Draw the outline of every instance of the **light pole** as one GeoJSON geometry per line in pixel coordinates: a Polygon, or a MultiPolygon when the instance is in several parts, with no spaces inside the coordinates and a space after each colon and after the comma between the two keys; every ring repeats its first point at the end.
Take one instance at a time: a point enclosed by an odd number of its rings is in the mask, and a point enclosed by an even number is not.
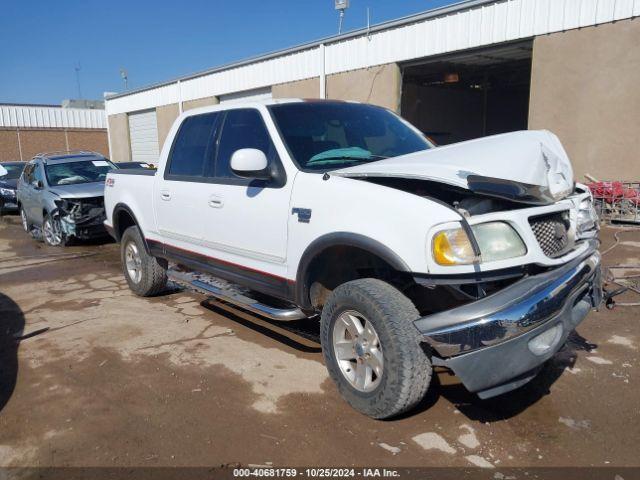
{"type": "Polygon", "coordinates": [[[124,83],[124,87],[125,91],[128,90],[128,74],[126,70],[124,69],[120,69],[120,74],[122,79],[124,83]]]}
{"type": "Polygon", "coordinates": [[[339,23],[338,34],[341,34],[342,32],[344,16],[345,16],[345,10],[349,8],[349,4],[350,0],[334,0],[335,2],[335,9],[339,11],[339,23]]]}
{"type": "Polygon", "coordinates": [[[81,66],[79,61],[78,63],[75,67],[76,78],[78,93],[78,99],[82,99],[81,87],[80,78],[80,74],[81,66]]]}

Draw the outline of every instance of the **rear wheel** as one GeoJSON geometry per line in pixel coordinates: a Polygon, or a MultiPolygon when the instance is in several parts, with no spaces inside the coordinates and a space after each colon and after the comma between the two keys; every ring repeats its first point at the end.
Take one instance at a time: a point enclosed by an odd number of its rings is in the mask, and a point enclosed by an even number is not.
{"type": "Polygon", "coordinates": [[[143,239],[138,226],[130,226],[124,233],[121,240],[121,257],[124,275],[131,290],[137,295],[145,297],[157,295],[165,289],[167,282],[167,265],[164,260],[160,260],[147,253],[143,239]]]}
{"type": "Polygon", "coordinates": [[[42,234],[44,241],[47,245],[57,247],[67,245],[67,238],[62,230],[60,219],[57,215],[47,214],[44,219],[42,230],[42,234]]]}
{"type": "Polygon", "coordinates": [[[321,320],[321,337],[323,353],[328,370],[340,393],[352,407],[364,414],[377,419],[384,419],[398,415],[415,407],[425,395],[431,379],[432,368],[430,360],[422,347],[420,337],[413,324],[419,314],[412,302],[397,289],[385,282],[375,279],[360,279],[343,284],[333,291],[323,309],[321,320]]]}

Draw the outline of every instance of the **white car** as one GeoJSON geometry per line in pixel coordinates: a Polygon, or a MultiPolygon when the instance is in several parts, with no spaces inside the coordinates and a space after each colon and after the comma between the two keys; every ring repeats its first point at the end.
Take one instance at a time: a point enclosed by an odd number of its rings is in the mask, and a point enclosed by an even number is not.
{"type": "Polygon", "coordinates": [[[515,389],[533,378],[543,363],[556,353],[579,322],[602,301],[599,258],[596,219],[588,189],[574,182],[571,164],[557,137],[546,131],[517,132],[436,148],[415,128],[388,109],[353,102],[272,100],[240,105],[208,107],[184,112],[175,122],[161,152],[157,171],[117,170],[109,172],[105,189],[106,227],[121,244],[124,275],[135,294],[148,297],[164,291],[168,262],[230,282],[239,288],[221,288],[219,283],[193,279],[193,286],[240,307],[275,320],[320,319],[324,360],[341,394],[358,411],[375,418],[388,418],[409,410],[421,400],[429,387],[433,366],[449,367],[469,389],[484,399],[515,389]]]}

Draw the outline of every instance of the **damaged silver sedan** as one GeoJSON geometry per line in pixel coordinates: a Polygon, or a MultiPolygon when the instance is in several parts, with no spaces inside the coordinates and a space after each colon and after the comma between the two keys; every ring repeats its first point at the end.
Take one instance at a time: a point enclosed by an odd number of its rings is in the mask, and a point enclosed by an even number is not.
{"type": "Polygon", "coordinates": [[[17,201],[24,229],[50,246],[63,246],[73,239],[84,240],[107,236],[103,223],[105,218],[104,201],[104,183],[108,172],[116,168],[114,164],[98,153],[78,151],[36,155],[26,166],[17,186],[17,201]]]}

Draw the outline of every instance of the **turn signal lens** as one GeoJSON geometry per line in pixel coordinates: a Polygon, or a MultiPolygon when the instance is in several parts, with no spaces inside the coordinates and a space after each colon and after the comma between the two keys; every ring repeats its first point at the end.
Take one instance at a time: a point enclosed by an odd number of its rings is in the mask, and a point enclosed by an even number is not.
{"type": "Polygon", "coordinates": [[[463,265],[472,264],[476,259],[472,245],[465,231],[461,228],[440,231],[434,236],[432,244],[432,251],[434,260],[439,264],[444,266],[463,265]]]}

